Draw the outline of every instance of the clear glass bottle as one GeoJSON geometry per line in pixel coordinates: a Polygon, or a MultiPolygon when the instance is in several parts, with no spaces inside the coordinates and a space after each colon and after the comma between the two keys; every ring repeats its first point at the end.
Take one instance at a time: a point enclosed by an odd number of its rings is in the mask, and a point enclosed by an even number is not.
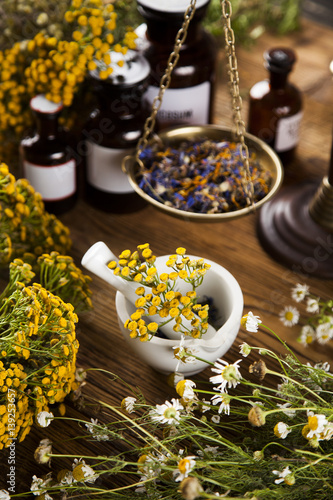
{"type": "Polygon", "coordinates": [[[30,106],[36,118],[36,128],[34,133],[27,135],[20,143],[20,159],[24,176],[42,197],[47,211],[58,215],[71,209],[75,204],[77,196],[77,174],[76,161],[69,152],[69,145],[70,139],[67,133],[57,122],[63,106],[61,103],[57,104],[46,99],[44,95],[38,95],[30,101],[30,106]]]}
{"type": "Polygon", "coordinates": [[[132,187],[127,176],[122,170],[122,161],[125,156],[133,154],[138,141],[143,131],[145,121],[151,112],[147,102],[142,97],[147,87],[150,68],[149,64],[145,58],[134,51],[129,51],[126,55],[126,61],[123,67],[117,66],[116,61],[121,58],[120,54],[111,52],[111,60],[115,64],[113,73],[105,80],[99,79],[97,70],[91,73],[92,83],[97,99],[97,104],[90,116],[83,129],[82,134],[86,146],[85,163],[85,193],[88,203],[106,212],[123,213],[131,212],[143,207],[145,203],[132,187]]]}
{"type": "Polygon", "coordinates": [[[249,96],[249,106],[248,131],[268,143],[279,155],[283,164],[286,165],[292,160],[297,145],[299,141],[299,132],[302,115],[302,99],[300,91],[292,84],[288,80],[288,76],[291,71],[296,60],[295,52],[288,48],[273,48],[264,53],[265,68],[269,71],[269,80],[260,81],[251,88],[249,96]]]}
{"type": "MultiPolygon", "coordinates": [[[[172,74],[170,86],[164,93],[162,104],[157,116],[157,128],[160,129],[178,125],[199,124],[213,123],[213,107],[214,87],[216,75],[217,45],[213,37],[203,27],[201,23],[204,16],[210,0],[197,0],[196,11],[190,23],[186,39],[180,51],[180,56],[172,74]]],[[[158,93],[160,81],[165,71],[168,59],[174,47],[176,34],[181,27],[184,19],[184,14],[189,4],[188,0],[138,0],[138,10],[145,20],[146,26],[143,36],[146,42],[142,44],[144,56],[148,59],[151,66],[150,82],[146,96],[151,105],[154,98],[158,93]]],[[[138,32],[142,32],[141,26],[138,32]]]]}

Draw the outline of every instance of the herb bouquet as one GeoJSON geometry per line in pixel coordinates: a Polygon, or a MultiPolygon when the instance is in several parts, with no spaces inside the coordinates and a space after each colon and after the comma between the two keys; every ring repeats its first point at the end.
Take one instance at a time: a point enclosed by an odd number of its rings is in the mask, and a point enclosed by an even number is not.
{"type": "MultiPolygon", "coordinates": [[[[76,360],[79,344],[76,338],[75,324],[79,321],[76,313],[91,307],[89,281],[75,265],[71,257],[52,252],[51,254],[44,254],[38,258],[39,283],[30,284],[35,275],[30,265],[17,258],[9,266],[10,272],[9,283],[0,296],[0,413],[1,417],[0,428],[0,449],[11,445],[13,439],[23,441],[34,422],[44,425],[48,416],[50,405],[61,403],[70,392],[78,388],[79,384],[76,379],[76,360]],[[64,301],[70,298],[72,303],[64,301]]],[[[60,414],[64,412],[64,405],[59,405],[60,414]]]]}
{"type": "MultiPolygon", "coordinates": [[[[333,433],[333,375],[327,362],[312,366],[302,363],[285,343],[281,341],[288,354],[283,358],[269,350],[243,343],[240,347],[240,356],[246,358],[255,355],[247,376],[241,363],[249,361],[241,358],[231,364],[221,359],[211,364],[212,374],[207,382],[197,382],[174,374],[176,396],[162,404],[148,404],[137,389],[126,395],[119,406],[112,406],[105,402],[99,401],[103,409],[103,422],[93,419],[85,424],[87,434],[82,439],[111,442],[108,455],[71,457],[72,465],[53,476],[51,472],[45,478],[33,477],[31,488],[35,495],[45,495],[48,499],[57,497],[58,492],[71,497],[80,494],[86,498],[121,499],[151,498],[156,499],[204,499],[231,498],[300,500],[306,498],[320,500],[327,500],[332,497],[333,457],[332,441],[333,433]],[[108,477],[113,485],[118,484],[126,486],[105,486],[108,477]],[[277,366],[274,370],[267,367],[265,358],[271,366],[277,366]],[[115,452],[120,446],[124,449],[120,454],[115,452]]],[[[267,330],[280,340],[279,336],[262,324],[260,319],[249,312],[241,321],[248,331],[256,333],[260,329],[267,330]]],[[[52,454],[51,443],[44,450],[44,458],[60,457],[52,454]]]]}

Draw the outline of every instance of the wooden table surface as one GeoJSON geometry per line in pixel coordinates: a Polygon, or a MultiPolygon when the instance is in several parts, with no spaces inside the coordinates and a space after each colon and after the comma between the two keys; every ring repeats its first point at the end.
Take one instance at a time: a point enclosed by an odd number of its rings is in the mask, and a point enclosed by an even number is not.
{"type": "MultiPolygon", "coordinates": [[[[148,242],[156,255],[172,254],[179,245],[185,247],[189,253],[215,261],[229,270],[239,282],[244,295],[244,312],[252,311],[293,347],[308,361],[333,361],[333,346],[314,345],[303,349],[297,342],[299,327],[285,328],[277,317],[282,308],[293,303],[290,296],[291,287],[299,282],[306,282],[313,292],[325,298],[332,297],[332,281],[297,275],[276,262],[261,248],[256,235],[257,213],[237,220],[218,223],[196,223],[170,217],[149,206],[136,213],[125,215],[106,214],[93,208],[80,199],[75,209],[60,218],[70,229],[73,242],[72,254],[78,265],[86,250],[97,241],[102,240],[117,254],[125,248],[135,249],[137,244],[148,242]]],[[[247,97],[249,89],[255,82],[266,77],[262,56],[265,49],[279,45],[293,47],[299,57],[290,78],[302,91],[304,99],[304,116],[301,129],[301,139],[295,161],[285,173],[285,183],[296,183],[302,179],[322,178],[327,172],[331,145],[333,120],[332,75],[329,68],[333,55],[332,30],[303,18],[301,31],[288,36],[278,37],[268,34],[263,35],[251,49],[237,48],[240,77],[240,87],[244,102],[244,118],[247,118],[247,97]]],[[[166,383],[166,378],[141,362],[127,347],[118,326],[114,301],[115,291],[98,278],[93,277],[92,287],[94,309],[82,315],[77,327],[77,335],[80,343],[78,365],[84,368],[104,368],[120,376],[129,384],[140,387],[146,398],[152,404],[160,403],[175,396],[175,391],[166,383]]],[[[73,453],[92,453],[102,449],[90,444],[86,450],[84,443],[69,440],[80,432],[76,424],[65,421],[55,421],[46,429],[34,428],[24,441],[16,446],[16,493],[29,490],[33,474],[42,475],[49,471],[48,466],[39,466],[34,462],[33,453],[40,440],[47,437],[54,442],[54,452],[73,453]]],[[[124,385],[109,380],[99,372],[90,372],[83,393],[117,405],[129,393],[124,385]]],[[[224,56],[222,50],[216,98],[215,123],[231,126],[231,109],[225,74],[224,56]]],[[[251,334],[240,331],[235,343],[224,358],[231,363],[239,358],[239,345],[245,340],[256,345],[267,346],[282,350],[268,333],[251,334]]],[[[0,488],[7,488],[8,450],[1,451],[0,488]]],[[[93,412],[90,407],[79,410],[69,403],[67,414],[89,419],[93,412]]],[[[211,374],[208,368],[195,379],[206,378],[211,374]]]]}

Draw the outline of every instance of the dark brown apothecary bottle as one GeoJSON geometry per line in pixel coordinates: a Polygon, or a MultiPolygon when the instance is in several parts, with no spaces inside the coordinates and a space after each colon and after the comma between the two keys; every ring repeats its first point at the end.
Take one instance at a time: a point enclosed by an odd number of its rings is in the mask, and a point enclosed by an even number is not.
{"type": "MultiPolygon", "coordinates": [[[[187,37],[180,51],[180,56],[172,74],[170,86],[164,93],[162,104],[157,115],[157,128],[160,129],[178,125],[190,125],[213,123],[213,109],[214,87],[216,75],[217,45],[213,37],[203,27],[201,22],[205,14],[210,0],[198,0],[195,13],[189,25],[187,37]]],[[[146,95],[150,105],[158,92],[161,79],[165,71],[168,59],[174,47],[175,39],[177,33],[181,27],[184,19],[184,14],[189,4],[189,0],[138,0],[138,11],[143,17],[146,23],[142,46],[143,53],[151,65],[150,83],[146,95]]]]}
{"type": "MultiPolygon", "coordinates": [[[[115,66],[114,72],[105,80],[99,79],[97,70],[91,73],[92,86],[97,98],[97,104],[86,123],[82,132],[82,137],[85,143],[85,153],[84,157],[85,169],[85,195],[88,203],[106,212],[121,213],[128,213],[142,208],[146,203],[135,191],[131,185],[126,174],[122,170],[122,161],[125,156],[133,154],[138,141],[142,134],[145,122],[150,113],[150,109],[146,100],[142,97],[147,87],[150,67],[146,59],[135,51],[128,51],[125,57],[126,61],[123,67],[115,66]]],[[[114,64],[122,56],[117,53],[111,52],[111,60],[114,64]]]]}
{"type": "Polygon", "coordinates": [[[295,52],[288,48],[273,48],[264,53],[265,68],[269,71],[269,80],[260,81],[251,88],[249,98],[248,132],[263,140],[273,148],[279,156],[283,164],[287,165],[293,158],[295,150],[299,141],[299,132],[302,115],[302,99],[300,91],[292,84],[288,80],[288,76],[291,71],[296,60],[295,52]]]}
{"type": "Polygon", "coordinates": [[[77,168],[75,159],[69,153],[70,137],[64,129],[59,126],[58,119],[62,109],[62,104],[54,103],[46,99],[44,95],[38,95],[30,100],[30,106],[36,118],[36,129],[34,133],[22,139],[20,146],[20,159],[24,177],[28,180],[35,190],[41,194],[46,210],[51,213],[58,215],[71,209],[75,205],[77,197],[77,168]]]}

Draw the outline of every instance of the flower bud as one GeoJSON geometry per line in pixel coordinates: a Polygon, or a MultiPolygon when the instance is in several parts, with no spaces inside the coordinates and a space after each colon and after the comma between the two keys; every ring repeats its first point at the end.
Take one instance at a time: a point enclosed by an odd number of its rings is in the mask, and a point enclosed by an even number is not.
{"type": "Polygon", "coordinates": [[[253,407],[252,407],[248,414],[248,419],[251,424],[256,427],[259,427],[265,425],[265,413],[260,407],[256,406],[255,406],[253,407]]]}
{"type": "Polygon", "coordinates": [[[182,480],[180,484],[179,491],[182,495],[185,500],[194,500],[199,497],[203,491],[203,489],[199,481],[196,477],[191,477],[191,476],[182,480]]]}

